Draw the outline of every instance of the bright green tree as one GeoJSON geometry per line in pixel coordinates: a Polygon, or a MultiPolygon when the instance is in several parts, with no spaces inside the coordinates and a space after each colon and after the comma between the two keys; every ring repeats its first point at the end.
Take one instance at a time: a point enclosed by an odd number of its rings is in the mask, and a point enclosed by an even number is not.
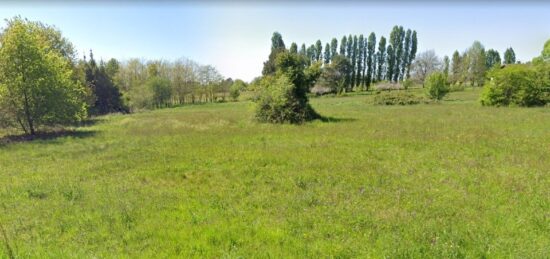
{"type": "Polygon", "coordinates": [[[427,94],[431,99],[440,100],[449,92],[449,87],[446,80],[446,76],[441,72],[434,72],[429,75],[425,80],[425,85],[427,93],[427,94]]]}
{"type": "Polygon", "coordinates": [[[486,68],[489,69],[490,69],[496,66],[500,66],[501,64],[501,60],[499,52],[493,49],[489,49],[486,53],[486,68]]]}
{"type": "Polygon", "coordinates": [[[8,25],[1,34],[0,43],[0,110],[3,111],[1,124],[20,127],[27,134],[35,135],[37,130],[43,126],[65,125],[86,119],[86,90],[79,81],[75,80],[73,67],[70,58],[57,46],[52,44],[52,33],[60,35],[59,31],[40,23],[32,22],[17,17],[8,21],[8,25]]]}

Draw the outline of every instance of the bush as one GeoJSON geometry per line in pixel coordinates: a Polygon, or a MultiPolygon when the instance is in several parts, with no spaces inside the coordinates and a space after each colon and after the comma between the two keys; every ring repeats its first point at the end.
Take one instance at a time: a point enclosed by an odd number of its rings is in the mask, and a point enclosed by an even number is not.
{"type": "Polygon", "coordinates": [[[446,76],[441,72],[434,72],[427,77],[425,81],[425,85],[427,93],[427,94],[431,99],[440,100],[449,92],[449,87],[446,80],[446,76]]]}
{"type": "Polygon", "coordinates": [[[321,71],[315,68],[305,69],[305,59],[299,55],[287,52],[282,52],[276,57],[275,66],[276,70],[274,74],[267,75],[262,78],[259,84],[259,94],[256,99],[257,104],[256,111],[256,117],[260,122],[283,123],[300,123],[321,117],[309,106],[307,94],[310,86],[314,84],[321,71]]]}
{"type": "Polygon", "coordinates": [[[262,89],[256,100],[257,104],[256,109],[256,117],[260,122],[283,123],[301,123],[308,120],[314,119],[317,115],[305,100],[296,97],[295,92],[295,86],[286,75],[282,74],[275,77],[269,76],[264,78],[263,82],[261,83],[262,89]]]}
{"type": "Polygon", "coordinates": [[[374,104],[379,105],[411,105],[429,102],[423,97],[414,95],[414,94],[402,91],[393,91],[391,92],[385,92],[377,94],[374,98],[374,104]]]}
{"type": "Polygon", "coordinates": [[[485,86],[480,100],[482,105],[497,106],[506,106],[510,105],[527,106],[543,106],[550,101],[550,65],[543,63],[535,66],[529,65],[507,65],[505,68],[492,71],[489,75],[490,80],[485,86]]]}
{"type": "Polygon", "coordinates": [[[405,79],[402,83],[404,89],[408,89],[412,87],[414,84],[412,80],[410,79],[405,79]]]}

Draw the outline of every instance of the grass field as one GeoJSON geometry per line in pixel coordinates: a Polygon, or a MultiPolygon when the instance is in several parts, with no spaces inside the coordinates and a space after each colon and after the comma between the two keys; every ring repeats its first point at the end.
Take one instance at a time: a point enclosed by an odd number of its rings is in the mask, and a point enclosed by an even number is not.
{"type": "Polygon", "coordinates": [[[548,258],[550,254],[550,108],[496,108],[480,106],[477,101],[479,90],[468,89],[463,92],[452,93],[441,103],[406,106],[374,106],[370,95],[313,98],[311,103],[318,112],[331,118],[330,122],[317,121],[298,126],[259,124],[252,121],[253,111],[251,102],[198,105],[133,114],[101,117],[96,124],[78,129],[79,134],[45,140],[0,145],[0,231],[0,257],[7,257],[12,253],[16,258],[165,257],[249,258],[326,257],[507,258],[548,258]]]}

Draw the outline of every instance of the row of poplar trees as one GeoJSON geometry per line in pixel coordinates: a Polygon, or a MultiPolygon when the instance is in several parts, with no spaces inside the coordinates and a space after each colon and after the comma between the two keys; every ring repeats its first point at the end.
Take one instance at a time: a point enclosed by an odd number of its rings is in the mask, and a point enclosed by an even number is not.
{"type": "Polygon", "coordinates": [[[323,47],[321,40],[320,40],[306,48],[306,44],[302,44],[299,50],[297,44],[293,42],[290,47],[289,52],[296,53],[305,56],[309,64],[320,62],[324,64],[330,64],[333,58],[338,55],[343,56],[349,60],[351,68],[347,75],[346,88],[368,89],[372,83],[385,80],[392,82],[400,82],[410,77],[410,67],[416,55],[418,41],[416,31],[409,29],[405,30],[402,26],[394,26],[390,34],[389,41],[383,35],[377,43],[376,35],[373,31],[367,38],[363,34],[343,36],[339,42],[335,37],[323,47]]]}

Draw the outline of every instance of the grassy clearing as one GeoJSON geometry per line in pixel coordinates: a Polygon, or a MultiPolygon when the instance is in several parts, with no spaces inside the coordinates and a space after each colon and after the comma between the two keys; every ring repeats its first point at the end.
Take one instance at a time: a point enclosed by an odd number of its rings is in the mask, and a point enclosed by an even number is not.
{"type": "Polygon", "coordinates": [[[5,238],[0,234],[0,257],[8,255],[8,246],[17,257],[273,257],[492,257],[547,258],[550,241],[550,108],[502,108],[482,107],[477,103],[478,90],[468,90],[452,93],[441,103],[406,106],[374,106],[370,95],[358,95],[339,98],[314,98],[311,103],[317,111],[333,119],[329,122],[317,121],[300,126],[259,124],[252,122],[252,108],[250,102],[199,105],[121,116],[103,116],[97,124],[80,129],[84,134],[0,146],[0,223],[5,231],[5,238]]]}

